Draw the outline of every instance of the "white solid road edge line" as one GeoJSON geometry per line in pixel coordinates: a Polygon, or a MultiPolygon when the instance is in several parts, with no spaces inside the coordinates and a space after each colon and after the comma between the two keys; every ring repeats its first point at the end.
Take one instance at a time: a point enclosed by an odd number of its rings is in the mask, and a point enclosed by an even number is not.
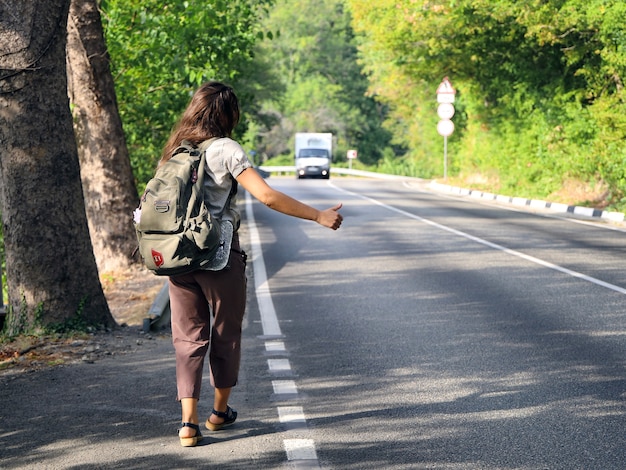
{"type": "Polygon", "coordinates": [[[424,218],[381,202],[375,199],[352,192],[341,188],[335,187],[338,190],[359,198],[366,200],[392,211],[434,227],[473,241],[508,254],[562,273],[597,285],[622,294],[626,294],[626,289],[601,280],[540,259],[486,240],[424,218]]]}
{"type": "Polygon", "coordinates": [[[246,216],[249,221],[248,226],[250,238],[251,250],[251,259],[253,267],[256,296],[259,307],[261,320],[263,329],[263,334],[267,336],[278,336],[282,335],[271,296],[265,266],[261,245],[252,207],[252,199],[249,193],[246,191],[246,216]]]}

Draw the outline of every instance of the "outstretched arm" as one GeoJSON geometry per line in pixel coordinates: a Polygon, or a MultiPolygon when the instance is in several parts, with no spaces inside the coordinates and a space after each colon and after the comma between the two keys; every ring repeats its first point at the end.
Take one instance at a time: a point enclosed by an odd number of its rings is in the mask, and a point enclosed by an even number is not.
{"type": "Polygon", "coordinates": [[[260,175],[254,169],[250,168],[243,171],[237,178],[237,182],[242,186],[253,196],[261,202],[272,209],[287,215],[314,221],[321,225],[335,230],[340,227],[343,219],[342,215],[338,212],[342,205],[341,203],[328,209],[320,211],[270,187],[260,175]]]}

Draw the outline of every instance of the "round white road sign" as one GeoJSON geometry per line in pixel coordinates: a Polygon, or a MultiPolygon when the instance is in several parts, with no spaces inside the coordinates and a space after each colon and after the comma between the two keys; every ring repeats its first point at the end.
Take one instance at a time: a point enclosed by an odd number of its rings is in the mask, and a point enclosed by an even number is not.
{"type": "Polygon", "coordinates": [[[455,113],[455,109],[453,104],[449,103],[440,103],[438,106],[438,116],[443,120],[447,120],[451,119],[454,115],[455,113]]]}
{"type": "Polygon", "coordinates": [[[441,120],[437,125],[437,131],[440,135],[445,137],[449,136],[453,133],[454,129],[454,123],[450,120],[441,120]]]}

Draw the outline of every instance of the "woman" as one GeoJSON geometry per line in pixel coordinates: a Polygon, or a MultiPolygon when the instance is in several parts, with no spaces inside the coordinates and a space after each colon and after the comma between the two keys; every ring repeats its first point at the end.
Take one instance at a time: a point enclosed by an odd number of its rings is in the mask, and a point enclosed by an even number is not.
{"type": "Polygon", "coordinates": [[[219,82],[208,82],[197,90],[164,148],[161,163],[168,160],[183,139],[198,145],[212,138],[216,138],[206,151],[205,198],[212,216],[233,224],[234,233],[227,267],[219,271],[202,270],[170,277],[169,288],[173,342],[176,355],[177,394],[182,410],[182,425],[179,431],[181,445],[187,447],[195,446],[202,439],[197,410],[205,356],[208,350],[211,383],[215,390],[213,409],[205,424],[209,430],[216,431],[235,422],[238,413],[228,405],[231,388],[237,383],[240,360],[241,332],[246,300],[245,252],[241,251],[237,231],[241,219],[235,202],[238,183],[254,197],[272,209],[291,216],[311,220],[334,230],[339,228],[343,219],[339,211],[341,204],[320,211],[271,188],[253,168],[241,146],[230,137],[240,117],[238,100],[232,88],[219,82]],[[211,313],[214,317],[211,329],[211,313]]]}

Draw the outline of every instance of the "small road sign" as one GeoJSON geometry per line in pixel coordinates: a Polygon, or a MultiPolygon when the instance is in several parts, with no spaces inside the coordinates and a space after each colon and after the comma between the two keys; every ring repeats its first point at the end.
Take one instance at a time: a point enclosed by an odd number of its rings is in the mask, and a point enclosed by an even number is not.
{"type": "Polygon", "coordinates": [[[438,124],[437,125],[437,130],[440,135],[444,137],[447,137],[451,135],[454,131],[454,125],[453,121],[449,120],[440,120],[438,124]]]}
{"type": "Polygon", "coordinates": [[[455,109],[452,103],[440,103],[438,106],[438,114],[439,118],[443,120],[447,120],[451,119],[454,115],[455,113],[455,109]]]}
{"type": "Polygon", "coordinates": [[[436,92],[437,94],[437,99],[438,103],[454,103],[456,91],[454,89],[448,77],[444,77],[444,78],[438,87],[436,92]]]}

